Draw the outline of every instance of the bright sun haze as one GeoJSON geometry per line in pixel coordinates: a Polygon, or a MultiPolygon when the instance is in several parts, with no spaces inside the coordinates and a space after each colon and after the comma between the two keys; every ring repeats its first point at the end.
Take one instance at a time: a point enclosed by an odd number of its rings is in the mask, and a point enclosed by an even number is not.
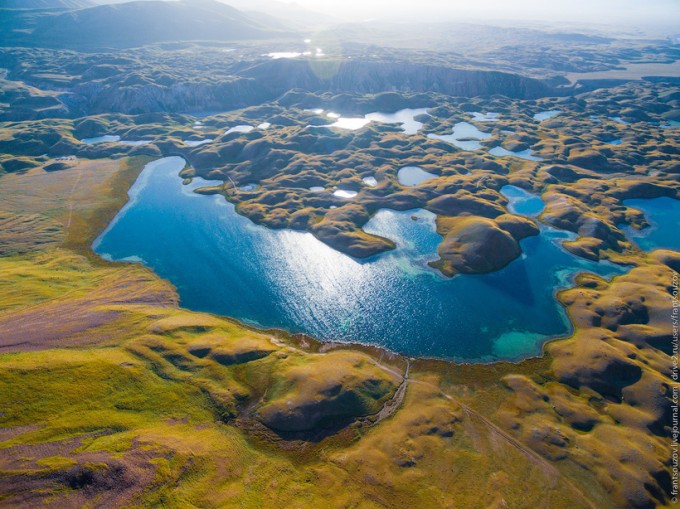
{"type": "Polygon", "coordinates": [[[540,0],[518,0],[510,2],[499,0],[480,0],[473,2],[457,0],[421,0],[417,2],[410,0],[297,0],[293,3],[306,8],[344,18],[355,20],[370,18],[390,20],[404,19],[430,21],[449,21],[463,18],[560,21],[582,21],[606,24],[661,22],[665,24],[680,26],[680,3],[675,0],[652,0],[641,2],[634,0],[574,0],[567,2],[547,2],[540,0]]]}

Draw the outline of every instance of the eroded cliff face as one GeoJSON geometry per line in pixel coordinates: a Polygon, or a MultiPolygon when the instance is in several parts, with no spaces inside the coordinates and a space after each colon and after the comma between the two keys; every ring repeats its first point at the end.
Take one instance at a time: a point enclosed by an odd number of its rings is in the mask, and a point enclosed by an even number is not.
{"type": "Polygon", "coordinates": [[[258,64],[244,71],[242,76],[265,81],[266,86],[277,95],[290,89],[301,88],[314,92],[354,93],[371,94],[386,91],[394,91],[414,93],[438,92],[443,94],[466,97],[485,96],[500,94],[513,98],[528,99],[542,97],[550,94],[559,95],[547,82],[514,74],[491,71],[461,69],[450,66],[403,62],[365,61],[357,61],[347,60],[340,62],[329,61],[323,62],[278,59],[258,64]]]}
{"type": "Polygon", "coordinates": [[[140,79],[129,84],[121,84],[116,81],[88,83],[76,87],[64,98],[72,111],[81,114],[96,114],[113,112],[130,114],[161,112],[222,111],[254,105],[272,98],[263,93],[260,86],[253,79],[236,78],[226,82],[208,83],[174,82],[166,84],[150,83],[140,79]]]}
{"type": "MultiPolygon", "coordinates": [[[[233,76],[217,79],[176,80],[171,78],[164,80],[151,80],[141,74],[119,75],[79,84],[67,90],[62,99],[74,116],[115,112],[129,114],[156,112],[226,111],[260,104],[280,98],[292,90],[316,93],[347,94],[376,94],[387,91],[415,94],[432,92],[463,97],[489,96],[499,94],[518,99],[529,99],[565,94],[565,89],[560,92],[545,81],[513,74],[489,71],[458,69],[451,67],[400,62],[362,61],[317,61],[278,59],[269,61],[259,61],[244,69],[236,70],[233,76]]],[[[347,105],[349,110],[361,110],[363,106],[355,101],[347,105]]],[[[295,102],[294,96],[287,95],[288,102],[295,102]]]]}

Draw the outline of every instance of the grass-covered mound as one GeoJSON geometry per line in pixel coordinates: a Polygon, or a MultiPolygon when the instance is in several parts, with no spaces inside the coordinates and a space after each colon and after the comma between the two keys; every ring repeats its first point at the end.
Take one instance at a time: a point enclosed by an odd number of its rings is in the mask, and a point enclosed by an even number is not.
{"type": "Polygon", "coordinates": [[[274,383],[275,389],[259,412],[260,420],[273,429],[284,431],[301,431],[312,430],[328,422],[341,421],[361,416],[377,414],[383,406],[387,398],[393,394],[400,379],[397,375],[387,372],[372,364],[370,359],[352,352],[339,352],[334,355],[308,355],[303,364],[289,366],[274,383]]]}

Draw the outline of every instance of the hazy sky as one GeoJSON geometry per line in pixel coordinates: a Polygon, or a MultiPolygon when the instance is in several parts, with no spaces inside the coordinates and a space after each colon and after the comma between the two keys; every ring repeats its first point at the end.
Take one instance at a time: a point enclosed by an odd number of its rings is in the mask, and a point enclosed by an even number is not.
{"type": "Polygon", "coordinates": [[[495,19],[503,18],[562,21],[585,21],[606,24],[659,22],[671,26],[675,23],[680,33],[680,0],[294,0],[294,2],[309,9],[355,20],[371,18],[382,19],[412,19],[416,18],[429,20],[480,17],[495,19]]]}

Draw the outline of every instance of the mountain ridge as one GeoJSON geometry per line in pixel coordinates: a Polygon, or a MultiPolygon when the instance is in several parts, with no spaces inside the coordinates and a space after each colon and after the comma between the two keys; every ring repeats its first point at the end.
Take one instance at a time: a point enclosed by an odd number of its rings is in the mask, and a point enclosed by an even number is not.
{"type": "Polygon", "coordinates": [[[289,35],[278,26],[269,26],[262,20],[256,20],[239,10],[215,0],[183,0],[172,2],[150,0],[103,5],[70,11],[59,15],[42,18],[28,38],[33,45],[48,47],[78,48],[131,47],[160,42],[198,40],[209,40],[224,41],[228,40],[261,39],[289,35]]]}
{"type": "Polygon", "coordinates": [[[23,10],[46,9],[80,9],[94,6],[94,4],[88,0],[0,0],[0,9],[23,10]]]}

